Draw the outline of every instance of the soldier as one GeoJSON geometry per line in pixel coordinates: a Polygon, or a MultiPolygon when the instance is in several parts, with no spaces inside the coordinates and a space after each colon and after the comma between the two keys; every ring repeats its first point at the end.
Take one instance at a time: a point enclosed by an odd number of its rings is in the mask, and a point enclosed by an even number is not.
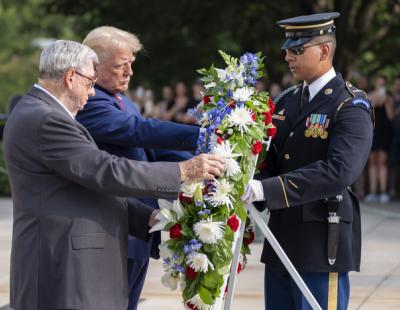
{"type": "MultiPolygon", "coordinates": [[[[373,132],[373,110],[365,93],[344,80],[340,74],[335,72],[332,63],[336,45],[334,19],[341,15],[334,12],[304,16],[281,20],[277,24],[286,30],[286,41],[282,47],[286,52],[285,58],[295,79],[304,82],[285,91],[277,98],[275,111],[272,117],[277,128],[277,133],[266,159],[266,168],[257,179],[250,182],[242,199],[247,203],[254,202],[259,210],[268,209],[270,213],[269,227],[323,309],[347,309],[350,291],[348,272],[360,270],[361,243],[360,211],[357,199],[349,187],[362,172],[371,148],[373,132]]],[[[261,260],[265,265],[265,304],[267,309],[309,309],[310,307],[268,243],[265,242],[261,260]]]]}

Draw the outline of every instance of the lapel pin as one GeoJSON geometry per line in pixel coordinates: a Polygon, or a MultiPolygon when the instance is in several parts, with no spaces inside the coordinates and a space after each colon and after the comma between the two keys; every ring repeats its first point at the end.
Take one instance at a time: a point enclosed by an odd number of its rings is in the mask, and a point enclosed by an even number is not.
{"type": "Polygon", "coordinates": [[[329,95],[333,93],[333,92],[332,88],[329,88],[325,89],[324,93],[327,95],[329,95]]]}

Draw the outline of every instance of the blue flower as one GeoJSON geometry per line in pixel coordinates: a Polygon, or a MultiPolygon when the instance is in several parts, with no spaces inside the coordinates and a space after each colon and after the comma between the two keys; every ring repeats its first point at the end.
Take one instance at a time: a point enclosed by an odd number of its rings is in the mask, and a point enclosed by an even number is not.
{"type": "Polygon", "coordinates": [[[185,270],[182,266],[178,264],[174,264],[172,268],[177,271],[181,273],[184,273],[185,271],[185,270]]]}

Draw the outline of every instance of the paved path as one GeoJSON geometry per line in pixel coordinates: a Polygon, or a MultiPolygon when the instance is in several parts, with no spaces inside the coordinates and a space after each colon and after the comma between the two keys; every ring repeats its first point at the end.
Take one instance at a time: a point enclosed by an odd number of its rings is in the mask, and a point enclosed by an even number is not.
{"type": "MultiPolygon", "coordinates": [[[[361,273],[351,273],[352,290],[349,310],[400,309],[400,203],[383,206],[373,206],[363,205],[363,245],[362,268],[361,273]]],[[[259,263],[259,259],[262,248],[261,244],[256,244],[252,247],[253,255],[249,257],[249,263],[245,271],[240,274],[232,310],[240,310],[244,309],[263,310],[263,264],[259,263]]],[[[171,310],[183,309],[178,292],[172,292],[162,286],[159,280],[162,274],[162,267],[159,261],[152,260],[143,294],[143,300],[139,306],[139,310],[152,310],[156,309],[171,310]]],[[[11,200],[0,198],[0,310],[10,309],[6,306],[9,300],[9,289],[8,285],[9,273],[9,257],[11,237],[11,200]]]]}

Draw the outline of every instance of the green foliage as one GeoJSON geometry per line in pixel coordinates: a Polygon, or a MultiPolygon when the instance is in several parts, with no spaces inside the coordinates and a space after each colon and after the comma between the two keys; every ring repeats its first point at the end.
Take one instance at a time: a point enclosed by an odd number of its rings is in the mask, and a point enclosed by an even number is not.
{"type": "Polygon", "coordinates": [[[395,55],[400,46],[400,4],[398,0],[319,0],[315,1],[303,0],[270,1],[260,0],[243,1],[237,0],[172,0],[168,1],[126,0],[119,1],[117,6],[112,0],[88,0],[83,3],[77,0],[46,0],[49,11],[67,14],[80,17],[79,29],[82,34],[99,25],[112,25],[137,33],[146,48],[146,53],[135,64],[135,83],[147,86],[159,86],[180,80],[189,81],[196,79],[195,69],[211,63],[216,50],[223,50],[232,55],[238,55],[247,52],[261,51],[263,55],[267,55],[269,66],[261,72],[266,73],[270,81],[279,81],[283,74],[288,71],[286,62],[283,60],[281,48],[284,38],[284,31],[275,25],[277,20],[294,16],[330,11],[338,11],[342,15],[337,21],[337,30],[338,48],[336,49],[335,68],[345,76],[352,70],[357,70],[367,75],[382,71],[391,77],[400,71],[400,59],[395,55]],[[366,53],[372,53],[373,59],[367,60],[365,56],[366,53]]]}
{"type": "Polygon", "coordinates": [[[3,157],[3,152],[2,145],[0,142],[0,195],[10,196],[11,195],[11,191],[9,182],[8,177],[5,171],[5,163],[3,157]]]}
{"type": "Polygon", "coordinates": [[[55,38],[60,39],[76,39],[72,26],[77,18],[69,17],[64,17],[59,14],[49,15],[43,6],[44,0],[29,0],[25,1],[0,1],[0,26],[1,30],[0,35],[0,64],[0,113],[8,111],[8,103],[11,97],[17,94],[25,93],[37,79],[39,58],[41,49],[37,45],[37,39],[55,38]]]}

